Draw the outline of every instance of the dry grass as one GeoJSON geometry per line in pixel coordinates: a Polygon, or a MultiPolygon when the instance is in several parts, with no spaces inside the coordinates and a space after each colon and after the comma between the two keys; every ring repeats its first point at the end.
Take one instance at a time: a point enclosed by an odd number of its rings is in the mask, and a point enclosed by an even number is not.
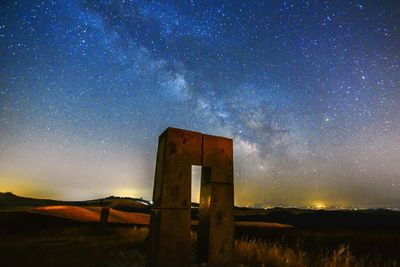
{"type": "Polygon", "coordinates": [[[235,262],[249,265],[270,266],[306,266],[307,261],[304,252],[299,251],[295,251],[292,249],[283,247],[279,244],[275,243],[273,244],[269,244],[265,242],[254,239],[249,240],[247,239],[235,240],[235,262]]]}
{"type": "Polygon", "coordinates": [[[139,267],[143,267],[145,262],[145,240],[148,233],[148,229],[144,227],[97,227],[89,226],[87,227],[78,227],[54,228],[31,233],[23,233],[4,236],[0,236],[0,248],[1,262],[0,266],[12,266],[51,267],[55,266],[62,267],[80,266],[95,267],[103,266],[122,267],[126,266],[139,267]]]}
{"type": "MultiPolygon", "coordinates": [[[[30,234],[20,234],[0,237],[0,250],[3,254],[2,261],[6,266],[88,266],[133,266],[140,267],[144,266],[146,242],[148,227],[89,227],[72,227],[56,229],[50,229],[30,234]]],[[[235,241],[235,261],[238,266],[291,266],[342,267],[359,266],[400,266],[400,260],[387,259],[381,254],[370,256],[363,254],[355,254],[350,246],[343,244],[329,249],[323,246],[319,249],[311,249],[306,247],[300,238],[298,243],[288,243],[286,239],[275,241],[265,239],[243,238],[235,241]]],[[[196,246],[196,232],[192,231],[191,236],[193,248],[196,246]]]]}
{"type": "Polygon", "coordinates": [[[149,228],[147,227],[137,227],[133,226],[135,227],[123,228],[119,229],[117,232],[118,236],[122,236],[126,238],[134,245],[140,245],[145,243],[147,237],[149,232],[149,228]]]}
{"type": "MultiPolygon", "coordinates": [[[[306,266],[321,267],[361,267],[368,266],[375,267],[379,266],[396,267],[400,267],[400,259],[383,258],[381,254],[367,255],[355,255],[351,249],[350,245],[342,243],[333,248],[321,247],[319,251],[315,249],[311,250],[304,247],[304,240],[300,239],[295,245],[288,246],[287,240],[282,239],[274,242],[267,242],[262,239],[250,238],[235,239],[234,257],[235,266],[280,267],[302,267],[306,266]]],[[[195,251],[196,241],[197,235],[195,231],[191,231],[192,246],[195,251]]]]}
{"type": "Polygon", "coordinates": [[[335,249],[328,251],[320,251],[308,252],[299,247],[293,249],[285,246],[282,244],[277,242],[272,244],[267,242],[255,239],[242,239],[235,241],[235,262],[249,266],[272,266],[279,267],[284,266],[291,267],[310,266],[333,267],[351,267],[374,266],[400,266],[400,261],[394,260],[382,261],[379,256],[371,258],[372,257],[356,257],[352,252],[349,246],[344,244],[340,245],[335,249]]]}

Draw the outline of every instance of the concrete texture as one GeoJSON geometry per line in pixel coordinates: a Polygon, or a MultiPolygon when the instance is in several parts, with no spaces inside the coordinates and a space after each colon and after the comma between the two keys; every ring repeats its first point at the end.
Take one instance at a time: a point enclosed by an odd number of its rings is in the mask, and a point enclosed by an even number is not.
{"type": "Polygon", "coordinates": [[[203,165],[202,171],[199,215],[197,260],[201,263],[208,262],[208,266],[231,266],[233,255],[233,238],[234,234],[233,219],[233,144],[231,139],[203,134],[186,130],[171,128],[167,128],[159,137],[155,178],[153,196],[153,207],[151,215],[149,242],[147,256],[147,267],[169,266],[186,267],[191,265],[190,217],[191,201],[191,173],[192,165],[203,165]]]}

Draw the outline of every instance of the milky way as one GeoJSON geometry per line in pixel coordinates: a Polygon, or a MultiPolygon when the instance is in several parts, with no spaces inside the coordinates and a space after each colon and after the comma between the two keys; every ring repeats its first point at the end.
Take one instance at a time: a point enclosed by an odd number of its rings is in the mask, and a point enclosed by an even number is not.
{"type": "Polygon", "coordinates": [[[194,130],[233,138],[235,147],[235,195],[237,205],[287,206],[400,207],[400,3],[396,1],[216,1],[209,2],[124,1],[1,1],[0,9],[0,190],[35,196],[65,199],[84,199],[113,195],[151,198],[158,136],[168,126],[194,130]]]}

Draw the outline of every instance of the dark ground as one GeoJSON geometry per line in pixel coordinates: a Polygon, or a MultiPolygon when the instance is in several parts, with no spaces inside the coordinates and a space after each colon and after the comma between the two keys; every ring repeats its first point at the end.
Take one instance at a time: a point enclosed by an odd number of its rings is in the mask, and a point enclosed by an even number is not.
{"type": "MultiPolygon", "coordinates": [[[[23,212],[0,212],[0,250],[1,266],[130,266],[144,266],[145,258],[145,240],[147,233],[147,227],[140,228],[130,225],[111,225],[103,227],[97,223],[82,223],[50,216],[23,212]]],[[[343,228],[289,228],[277,229],[254,227],[236,227],[237,238],[254,239],[275,243],[295,249],[297,248],[310,253],[324,254],[342,244],[347,244],[355,256],[372,263],[370,266],[397,266],[400,261],[400,232],[398,228],[363,228],[359,229],[343,228]]]]}
{"type": "Polygon", "coordinates": [[[148,230],[125,225],[115,225],[103,227],[97,223],[83,223],[61,218],[38,214],[23,212],[0,212],[0,250],[1,266],[59,266],[63,267],[76,266],[143,266],[145,257],[143,241],[148,230]]]}
{"type": "MultiPolygon", "coordinates": [[[[26,208],[17,205],[12,201],[8,201],[5,205],[0,196],[0,266],[75,266],[144,266],[147,228],[123,224],[110,224],[104,227],[96,223],[86,223],[40,214],[28,212],[26,208]]],[[[236,239],[254,240],[274,244],[319,257],[325,255],[343,245],[349,248],[353,256],[369,263],[368,266],[400,266],[400,212],[383,210],[345,211],[316,211],[293,209],[283,209],[279,208],[267,210],[259,209],[245,209],[237,208],[235,217],[236,221],[275,222],[294,225],[294,228],[266,228],[254,226],[236,226],[236,239]]],[[[43,205],[51,205],[51,200],[40,201],[29,199],[17,199],[18,204],[32,207],[39,203],[43,205]]],[[[95,200],[98,205],[114,205],[114,199],[109,198],[105,201],[95,200]]],[[[133,211],[141,208],[135,202],[133,211]]],[[[124,208],[130,209],[125,200],[124,208]]],[[[196,209],[191,214],[196,218],[196,209]]],[[[145,206],[144,213],[149,208],[145,206]]]]}

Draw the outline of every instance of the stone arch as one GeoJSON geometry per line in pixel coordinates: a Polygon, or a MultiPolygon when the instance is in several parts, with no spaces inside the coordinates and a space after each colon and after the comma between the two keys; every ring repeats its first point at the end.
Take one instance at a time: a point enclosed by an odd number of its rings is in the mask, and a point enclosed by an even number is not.
{"type": "Polygon", "coordinates": [[[147,267],[190,266],[192,253],[190,236],[191,224],[191,169],[193,164],[202,166],[197,247],[197,259],[199,263],[208,262],[208,266],[228,266],[232,264],[233,252],[234,228],[233,221],[234,213],[233,158],[233,143],[232,139],[204,134],[196,132],[173,128],[167,128],[159,137],[156,168],[153,195],[153,208],[152,206],[147,261],[147,267]]]}

